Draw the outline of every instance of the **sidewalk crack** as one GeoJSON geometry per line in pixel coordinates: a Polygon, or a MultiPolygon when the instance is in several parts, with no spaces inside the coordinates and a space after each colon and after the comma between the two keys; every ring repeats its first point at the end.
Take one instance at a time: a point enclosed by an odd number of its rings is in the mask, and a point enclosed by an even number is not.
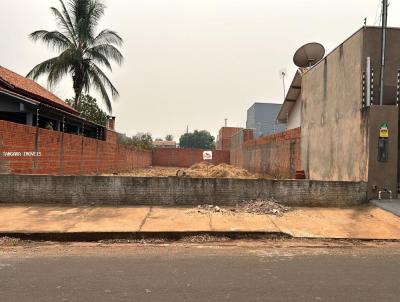
{"type": "Polygon", "coordinates": [[[267,216],[268,218],[271,222],[281,234],[282,232],[282,230],[280,228],[275,222],[272,218],[273,217],[267,216]]]}
{"type": "Polygon", "coordinates": [[[149,209],[149,210],[141,223],[139,227],[138,233],[139,232],[142,230],[142,229],[148,218],[152,212],[153,207],[151,206],[149,209]]]}

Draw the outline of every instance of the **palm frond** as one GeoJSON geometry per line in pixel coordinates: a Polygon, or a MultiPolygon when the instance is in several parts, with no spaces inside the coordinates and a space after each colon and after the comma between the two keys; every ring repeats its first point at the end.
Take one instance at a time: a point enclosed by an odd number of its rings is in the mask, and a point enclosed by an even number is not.
{"type": "Polygon", "coordinates": [[[112,113],[112,108],[111,101],[110,99],[104,83],[97,72],[94,71],[96,70],[91,70],[90,69],[89,74],[91,81],[92,84],[100,93],[109,113],[112,113]]]}
{"type": "Polygon", "coordinates": [[[73,28],[70,28],[69,24],[68,24],[63,15],[57,8],[51,7],[50,9],[53,14],[56,18],[58,26],[62,29],[65,34],[67,34],[72,41],[76,42],[74,33],[73,28]]]}
{"type": "Polygon", "coordinates": [[[93,42],[93,45],[110,44],[114,44],[118,46],[122,46],[123,42],[123,40],[117,33],[117,32],[111,30],[106,29],[102,31],[96,36],[96,37],[93,42]]]}
{"type": "Polygon", "coordinates": [[[104,84],[110,89],[113,97],[117,97],[119,96],[119,92],[118,91],[112,83],[107,76],[96,64],[92,63],[91,62],[89,71],[90,70],[96,73],[104,84]]]}
{"type": "Polygon", "coordinates": [[[53,65],[48,74],[48,82],[50,86],[51,87],[52,87],[58,83],[64,76],[68,75],[71,70],[73,65],[72,64],[74,61],[74,52],[69,49],[65,51],[56,58],[58,59],[54,61],[53,65]]]}
{"type": "Polygon", "coordinates": [[[62,51],[68,48],[72,45],[72,42],[65,35],[58,31],[53,31],[39,30],[30,34],[30,38],[34,41],[36,42],[39,40],[43,41],[45,43],[49,46],[54,49],[60,50],[62,51]]]}
{"type": "Polygon", "coordinates": [[[35,80],[36,80],[41,76],[45,74],[48,74],[52,69],[58,57],[54,57],[54,58],[49,59],[35,66],[27,75],[27,77],[32,79],[35,80]]]}
{"type": "Polygon", "coordinates": [[[123,63],[124,58],[122,54],[115,46],[108,44],[101,44],[92,47],[86,51],[93,53],[98,53],[104,56],[110,60],[110,59],[114,61],[120,65],[123,63]]]}
{"type": "Polygon", "coordinates": [[[103,100],[108,110],[111,114],[112,110],[111,100],[108,94],[107,89],[109,89],[110,90],[113,97],[118,97],[119,93],[108,78],[99,67],[95,64],[91,63],[88,71],[90,78],[91,82],[94,86],[101,94],[103,100]]]}
{"type": "Polygon", "coordinates": [[[60,3],[62,7],[63,17],[64,15],[65,22],[68,26],[70,33],[74,38],[74,42],[76,43],[76,34],[71,17],[63,0],[59,0],[60,3]]]}
{"type": "Polygon", "coordinates": [[[112,71],[112,67],[107,57],[101,53],[97,51],[93,51],[92,49],[88,49],[86,52],[87,58],[95,63],[97,63],[103,65],[109,69],[111,71],[112,71]]]}
{"type": "Polygon", "coordinates": [[[101,2],[97,0],[88,0],[89,7],[88,11],[87,22],[87,27],[89,32],[90,30],[90,36],[94,38],[94,33],[99,21],[104,14],[105,9],[105,5],[101,2]]]}

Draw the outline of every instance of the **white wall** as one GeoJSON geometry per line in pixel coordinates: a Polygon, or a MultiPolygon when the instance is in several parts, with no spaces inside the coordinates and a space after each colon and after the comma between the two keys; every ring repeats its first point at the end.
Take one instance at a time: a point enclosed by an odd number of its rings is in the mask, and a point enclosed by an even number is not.
{"type": "Polygon", "coordinates": [[[301,98],[298,98],[295,104],[292,108],[289,114],[288,119],[287,129],[291,129],[300,127],[301,125],[301,98]]]}

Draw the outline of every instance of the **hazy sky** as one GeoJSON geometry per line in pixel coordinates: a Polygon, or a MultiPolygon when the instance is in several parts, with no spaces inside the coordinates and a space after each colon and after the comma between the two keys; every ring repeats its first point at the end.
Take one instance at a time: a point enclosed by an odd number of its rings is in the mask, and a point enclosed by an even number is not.
{"type": "MultiPolygon", "coordinates": [[[[363,25],[364,16],[368,18],[368,25],[376,25],[379,0],[153,0],[108,0],[106,14],[98,29],[109,28],[118,31],[125,41],[123,50],[125,61],[122,67],[114,66],[114,70],[110,77],[120,92],[120,98],[115,101],[113,114],[117,116],[117,130],[130,135],[139,132],[150,132],[155,137],[163,137],[170,132],[177,137],[185,131],[188,124],[190,130],[207,129],[215,135],[227,117],[229,126],[245,126],[246,110],[252,103],[266,101],[281,103],[283,99],[283,91],[279,71],[285,67],[288,72],[287,82],[291,82],[295,69],[291,59],[295,50],[304,43],[315,41],[320,42],[330,51],[363,25]]],[[[49,6],[58,6],[58,0],[0,0],[0,25],[1,31],[0,64],[24,75],[36,64],[53,55],[51,51],[40,44],[35,44],[28,39],[28,33],[38,29],[55,29],[55,22],[49,10],[49,6]]],[[[391,1],[389,12],[389,26],[400,26],[400,1],[391,1]]],[[[63,99],[73,96],[72,83],[68,79],[52,90],[63,99]]]]}

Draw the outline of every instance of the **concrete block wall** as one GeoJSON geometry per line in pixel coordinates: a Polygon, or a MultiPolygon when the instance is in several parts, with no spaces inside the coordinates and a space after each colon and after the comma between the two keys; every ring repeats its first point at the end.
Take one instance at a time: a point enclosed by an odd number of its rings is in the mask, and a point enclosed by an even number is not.
{"type": "Polygon", "coordinates": [[[152,154],[148,151],[140,151],[128,148],[122,145],[117,144],[117,136],[115,132],[111,131],[107,131],[106,136],[106,141],[102,141],[90,138],[48,130],[0,120],[0,173],[31,174],[72,175],[80,175],[110,173],[128,171],[136,168],[149,167],[152,163],[152,154]],[[13,156],[4,156],[4,152],[40,152],[40,156],[19,156],[20,154],[13,156]]]}
{"type": "Polygon", "coordinates": [[[234,206],[241,201],[259,198],[268,198],[272,197],[291,206],[337,206],[342,207],[358,205],[366,201],[367,184],[362,182],[332,182],[301,180],[228,179],[208,178],[146,177],[91,176],[0,175],[0,203],[33,203],[81,205],[95,204],[100,205],[142,205],[165,206],[195,206],[201,204],[211,204],[225,206],[234,206]]]}
{"type": "MultiPolygon", "coordinates": [[[[153,150],[153,157],[152,161],[154,166],[184,167],[189,167],[196,163],[203,161],[203,151],[206,150],[198,149],[192,149],[180,148],[172,149],[162,148],[158,148],[153,150]]],[[[210,162],[215,165],[223,163],[230,164],[230,151],[213,150],[213,158],[210,162]]]]}
{"type": "Polygon", "coordinates": [[[297,128],[256,139],[245,140],[246,137],[238,132],[237,137],[232,137],[232,145],[230,158],[231,164],[248,170],[252,172],[265,173],[277,178],[294,178],[296,171],[301,169],[301,147],[300,142],[301,132],[301,128],[297,128]]]}

